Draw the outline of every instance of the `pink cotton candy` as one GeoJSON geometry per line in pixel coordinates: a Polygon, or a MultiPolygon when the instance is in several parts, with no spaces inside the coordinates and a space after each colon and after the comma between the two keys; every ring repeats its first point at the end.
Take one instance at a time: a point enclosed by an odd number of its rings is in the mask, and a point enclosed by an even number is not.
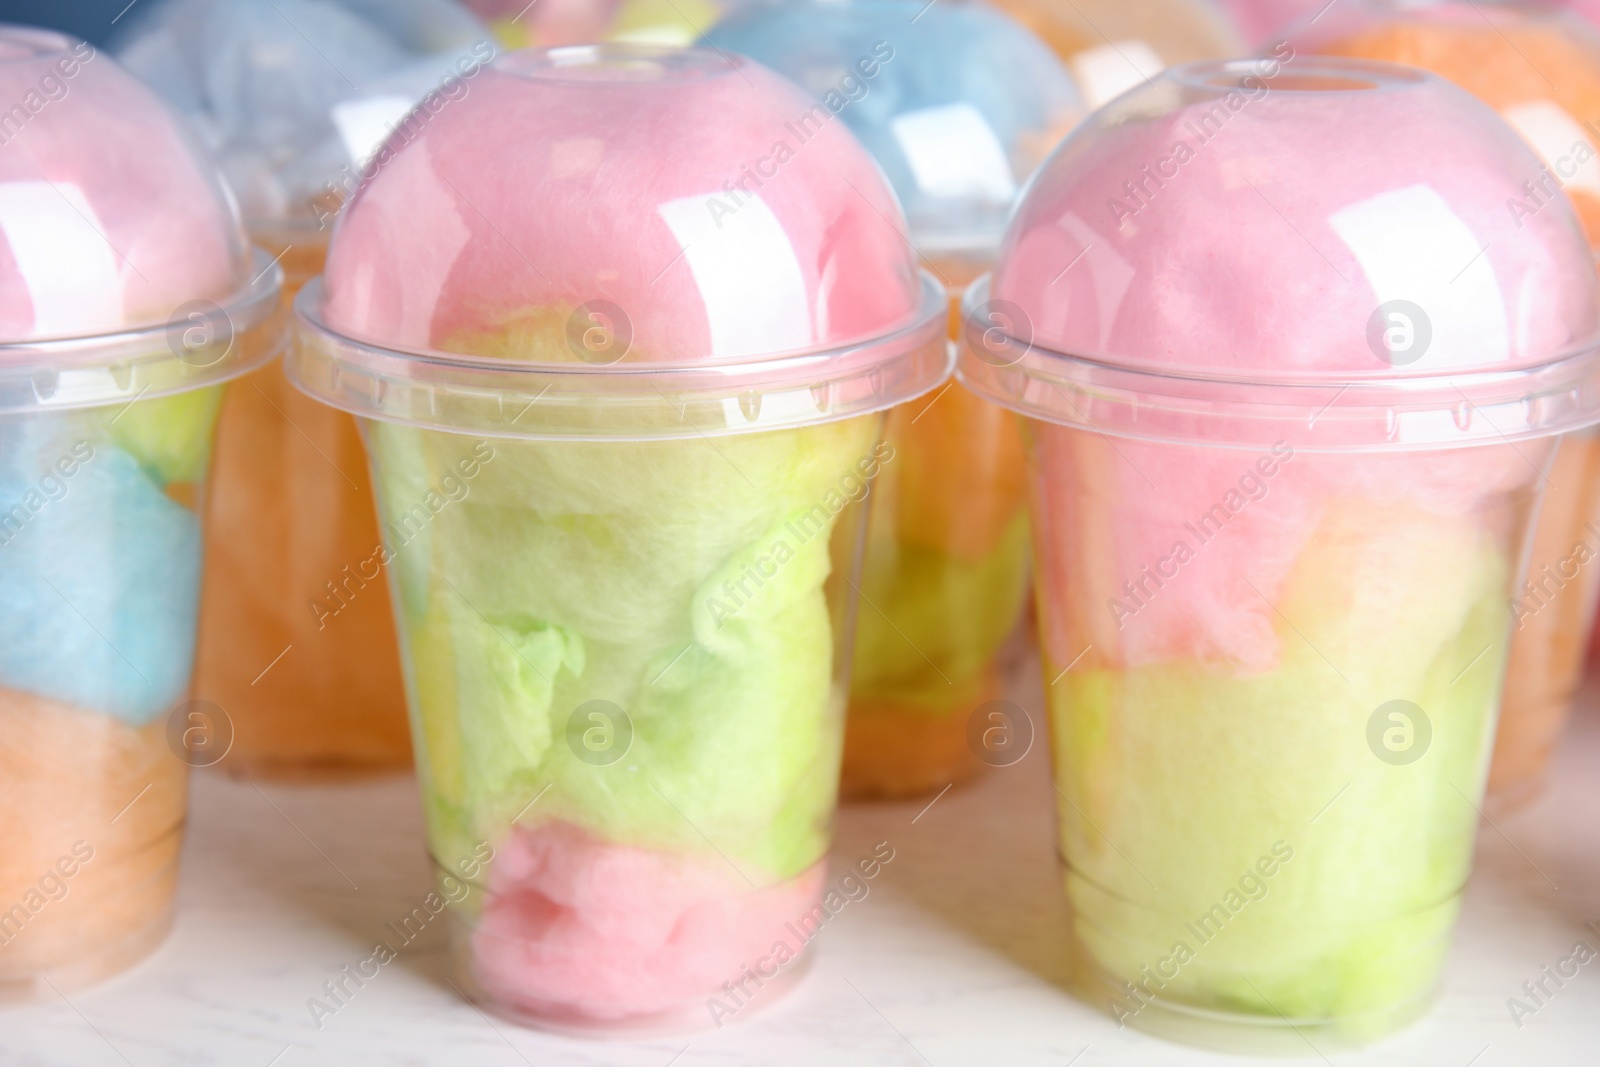
{"type": "Polygon", "coordinates": [[[0,97],[11,109],[0,114],[0,339],[21,340],[91,333],[165,322],[180,305],[200,297],[221,301],[247,279],[244,236],[234,203],[210,165],[159,99],[106,55],[66,35],[20,27],[0,27],[0,97]]]}
{"type": "Polygon", "coordinates": [[[1039,467],[1052,475],[1036,480],[1037,510],[1047,528],[1037,540],[1042,589],[1075,590],[1092,580],[1101,587],[1097,608],[1113,597],[1136,610],[1137,625],[1122,625],[1107,607],[1076,623],[1063,611],[1046,612],[1045,646],[1051,659],[1065,667],[1090,643],[1124,665],[1179,658],[1229,662],[1247,671],[1268,668],[1277,660],[1278,644],[1272,612],[1261,596],[1273,597],[1320,517],[1321,509],[1297,476],[1306,460],[1268,457],[1272,477],[1262,476],[1253,453],[1197,448],[1181,453],[1172,446],[1119,440],[1114,451],[1103,438],[1042,424],[1034,433],[1039,467]],[[1249,499],[1239,514],[1219,523],[1210,512],[1231,491],[1245,495],[1238,482],[1253,470],[1261,499],[1249,499]],[[1083,556],[1087,544],[1104,564],[1099,576],[1073,575],[1070,562],[1083,556]],[[1083,503],[1089,494],[1100,496],[1104,506],[1086,509],[1083,503]],[[1186,561],[1172,550],[1182,541],[1194,558],[1186,561]]]}
{"type": "MultiPolygon", "coordinates": [[[[446,347],[465,333],[502,335],[539,308],[561,317],[588,301],[609,301],[632,326],[631,359],[729,359],[787,352],[880,334],[910,319],[919,295],[895,199],[870,158],[837,118],[788,83],[750,61],[698,50],[671,55],[644,49],[631,61],[585,62],[582,49],[516,53],[473,78],[468,95],[407,121],[379,155],[380,170],[346,210],[328,261],[325,315],[341,331],[389,345],[446,347]]],[[[572,358],[557,350],[528,358],[572,358]]]]}
{"type": "Polygon", "coordinates": [[[493,998],[543,1018],[601,1022],[700,1006],[707,997],[724,995],[723,984],[737,981],[781,941],[796,953],[801,946],[786,924],[802,924],[821,895],[825,865],[820,863],[793,879],[756,890],[720,856],[683,855],[603,843],[570,823],[552,822],[530,830],[518,826],[497,851],[487,903],[472,939],[477,980],[493,998]]]}
{"type": "Polygon", "coordinates": [[[1244,674],[1270,670],[1279,663],[1285,625],[1275,606],[1305,547],[1331,512],[1358,499],[1379,510],[1418,507],[1451,517],[1464,526],[1483,522],[1481,503],[1536,484],[1542,447],[1491,446],[1443,452],[1333,456],[1294,451],[1287,440],[1280,450],[1216,449],[1108,438],[1042,422],[1035,427],[1036,466],[1049,475],[1035,479],[1040,588],[1065,594],[1092,585],[1097,591],[1089,618],[1076,618],[1064,602],[1045,614],[1044,644],[1050,659],[1064,667],[1090,644],[1105,659],[1124,667],[1177,660],[1209,662],[1244,674]],[[1074,574],[1073,562],[1089,553],[1099,562],[1094,574],[1074,574]],[[1113,598],[1132,611],[1119,619],[1113,598]]]}

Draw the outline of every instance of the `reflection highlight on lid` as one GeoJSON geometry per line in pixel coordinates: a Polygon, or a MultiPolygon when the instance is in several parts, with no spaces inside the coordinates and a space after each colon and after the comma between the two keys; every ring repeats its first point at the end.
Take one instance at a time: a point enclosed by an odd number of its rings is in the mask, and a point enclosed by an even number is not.
{"type": "Polygon", "coordinates": [[[781,223],[760,195],[752,195],[731,214],[715,216],[708,210],[706,197],[686,197],[664,203],[657,210],[679,243],[703,301],[711,338],[711,355],[716,358],[752,356],[805,348],[813,336],[807,311],[807,288],[794,247],[781,223]]]}
{"type": "Polygon", "coordinates": [[[998,135],[984,115],[969,103],[960,102],[903,113],[892,118],[890,126],[922,191],[929,196],[952,199],[970,197],[1007,205],[1018,189],[1005,150],[998,135]]]}
{"type": "Polygon", "coordinates": [[[1160,73],[1167,65],[1153,47],[1140,39],[1112,42],[1077,53],[1070,58],[1069,63],[1088,107],[1097,108],[1160,73]]]}
{"type": "Polygon", "coordinates": [[[63,336],[108,331],[123,324],[122,281],[115,254],[103,233],[104,227],[83,190],[77,184],[63,181],[15,181],[0,183],[0,226],[32,303],[33,337],[63,336]]]}
{"type": "Polygon", "coordinates": [[[1492,265],[1471,228],[1434,188],[1417,184],[1371,196],[1329,215],[1329,225],[1355,256],[1378,303],[1405,300],[1420,306],[1435,324],[1435,349],[1447,355],[1451,365],[1464,367],[1494,364],[1511,358],[1506,302],[1492,265]]]}

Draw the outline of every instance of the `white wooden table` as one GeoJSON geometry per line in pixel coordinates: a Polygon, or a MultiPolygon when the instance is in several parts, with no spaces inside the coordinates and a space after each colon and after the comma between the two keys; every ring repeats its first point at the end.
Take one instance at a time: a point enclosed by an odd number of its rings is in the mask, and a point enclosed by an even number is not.
{"type": "MultiPolygon", "coordinates": [[[[845,908],[822,935],[815,964],[797,991],[779,1005],[704,1036],[636,1043],[579,1041],[518,1028],[463,1003],[445,982],[442,923],[431,927],[319,1029],[306,1002],[343,966],[365,959],[388,921],[407,914],[430,890],[417,790],[407,777],[340,786],[259,788],[206,773],[196,775],[177,929],[156,955],[122,977],[63,1001],[0,1013],[0,1065],[7,1067],[150,1067],[465,1064],[499,1067],[607,1064],[649,1067],[753,1064],[1062,1067],[1174,1067],[1235,1061],[1126,1031],[1064,991],[1066,916],[1053,848],[1052,808],[1043,745],[1024,760],[923,810],[923,803],[847,807],[840,815],[834,858],[851,863],[884,839],[897,850],[864,899],[845,908]]],[[[1519,1030],[1506,1001],[1583,939],[1599,950],[1600,868],[1600,692],[1592,692],[1559,758],[1553,788],[1534,808],[1481,829],[1477,864],[1441,999],[1422,1023],[1363,1053],[1328,1054],[1328,1062],[1416,1067],[1558,1067],[1600,1064],[1600,960],[1585,969],[1519,1030]]],[[[1027,679],[1016,694],[1036,716],[1041,707],[1037,683],[1027,679]]]]}

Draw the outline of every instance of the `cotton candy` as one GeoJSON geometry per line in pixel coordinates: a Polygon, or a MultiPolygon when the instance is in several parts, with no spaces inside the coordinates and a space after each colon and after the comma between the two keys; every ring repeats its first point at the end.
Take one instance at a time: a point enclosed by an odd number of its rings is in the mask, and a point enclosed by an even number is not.
{"type": "Polygon", "coordinates": [[[7,829],[4,849],[0,849],[0,943],[0,999],[58,998],[62,990],[100,979],[131,964],[156,946],[170,927],[184,820],[187,766],[169,751],[164,722],[135,729],[112,718],[11,689],[0,688],[0,782],[0,821],[7,829]]]}
{"type": "MultiPolygon", "coordinates": [[[[0,684],[116,716],[137,727],[165,711],[185,691],[192,660],[199,556],[197,519],[168,489],[197,481],[204,471],[218,395],[207,390],[87,412],[6,416],[0,424],[0,506],[16,519],[0,552],[0,629],[0,684]]],[[[0,157],[0,257],[0,339],[14,341],[163,324],[189,301],[226,299],[244,280],[243,237],[232,202],[172,115],[137,81],[87,44],[40,31],[16,29],[0,40],[0,86],[15,98],[36,87],[65,86],[17,131],[0,157]]]]}
{"type": "MultiPolygon", "coordinates": [[[[641,846],[700,847],[702,834],[764,878],[793,876],[821,858],[836,781],[838,694],[832,690],[833,638],[821,587],[831,568],[827,531],[802,541],[800,518],[872,444],[869,426],[853,422],[804,431],[733,438],[713,448],[702,443],[569,445],[562,449],[499,442],[466,500],[440,513],[423,536],[398,549],[398,573],[427,745],[425,756],[440,824],[465,826],[464,842],[490,836],[549,783],[538,812],[561,815],[608,839],[641,846]],[[582,761],[566,741],[568,718],[589,700],[608,700],[632,719],[632,746],[621,763],[600,769],[582,761]],[[743,606],[722,587],[781,542],[792,554],[743,606]]],[[[374,444],[380,470],[406,470],[406,449],[423,453],[421,470],[447,471],[466,447],[464,438],[380,426],[374,444]]],[[[385,482],[383,516],[391,531],[402,517],[395,502],[414,499],[398,478],[385,482]]]]}
{"type": "MultiPolygon", "coordinates": [[[[1231,371],[1375,372],[1385,369],[1366,339],[1373,310],[1403,288],[1439,326],[1438,340],[1411,371],[1524,366],[1587,336],[1596,323],[1589,293],[1590,256],[1568,206],[1559,201],[1525,219],[1507,211],[1506,196],[1541,173],[1539,163],[1511,129],[1494,122],[1463,92],[1439,85],[1427,101],[1394,89],[1330,92],[1254,89],[1246,85],[1231,96],[1071,140],[1047,166],[1003,249],[992,295],[1028,308],[1035,343],[1065,351],[1137,360],[1141,364],[1231,371]],[[1402,154],[1331,152],[1332,131],[1380,131],[1408,147],[1402,154]],[[1433,244],[1392,269],[1384,259],[1398,257],[1377,235],[1401,225],[1433,244]],[[1240,219],[1260,223],[1241,235],[1240,219]]],[[[1110,115],[1138,116],[1132,103],[1110,115]]]]}
{"type": "MultiPolygon", "coordinates": [[[[231,297],[254,283],[234,199],[177,118],[142,84],[88,44],[35,29],[0,27],[0,90],[17,105],[0,122],[0,336],[7,363],[22,370],[0,401],[0,531],[0,836],[0,940],[0,997],[53,997],[126,967],[155,947],[170,924],[183,817],[186,762],[175,757],[165,719],[187,696],[195,641],[201,549],[195,505],[206,471],[221,386],[184,381],[218,373],[200,365],[219,362],[226,332],[231,297]]],[[[228,355],[241,363],[249,324],[233,318],[228,355]]]]}
{"type": "MultiPolygon", "coordinates": [[[[380,542],[357,424],[346,413],[321,405],[290,386],[276,361],[237,381],[228,391],[218,423],[214,476],[205,499],[206,572],[194,677],[195,694],[227,709],[235,731],[227,766],[232,773],[301,776],[405,767],[411,752],[388,592],[370,560],[380,542]]],[[[285,304],[321,269],[337,211],[359,186],[368,154],[419,101],[438,108],[470,89],[472,76],[496,52],[487,29],[451,0],[143,0],[119,19],[112,47],[145,81],[190,120],[228,173],[255,240],[283,271],[285,304]]],[[[138,414],[133,410],[116,423],[123,430],[138,414]]]]}
{"type": "Polygon", "coordinates": [[[604,299],[622,308],[631,327],[630,361],[753,357],[864,338],[907,319],[917,305],[915,275],[896,224],[899,211],[869,159],[839,123],[816,117],[814,102],[755,63],[694,76],[654,94],[597,94],[580,79],[522,77],[513,65],[482,71],[469,94],[402,147],[350,208],[329,257],[325,310],[330,324],[372,341],[415,348],[452,343],[455,349],[527,359],[578,361],[561,331],[578,305],[604,299]],[[761,186],[745,170],[778,168],[779,143],[791,157],[761,186]],[[675,129],[684,140],[668,155],[658,149],[661,129],[675,129]],[[682,114],[719,114],[718,122],[686,127],[682,114]],[[786,130],[808,115],[811,125],[786,130]]]}
{"type": "MultiPolygon", "coordinates": [[[[1595,324],[1589,255],[1569,209],[1559,202],[1519,227],[1505,209],[1503,191],[1538,166],[1509,130],[1467,123],[1474,104],[1463,94],[1440,85],[1431,108],[1394,92],[1269,92],[1240,104],[1249,125],[1249,154],[1238,160],[1229,149],[1241,131],[1226,129],[1200,140],[1202,105],[1108,131],[1093,143],[1069,143],[1046,172],[1008,239],[993,294],[1029,309],[1036,344],[1164,366],[1266,372],[1309,370],[1371,374],[1385,367],[1368,342],[1367,327],[1375,311],[1395,285],[1383,249],[1365,226],[1411,228],[1420,247],[1465,247],[1463,257],[1426,257],[1412,267],[1403,287],[1439,325],[1439,338],[1414,368],[1510,366],[1546,357],[1586,336],[1595,324]],[[1412,147],[1403,156],[1376,162],[1362,153],[1329,153],[1329,134],[1343,113],[1392,130],[1412,147]],[[1151,161],[1173,158],[1180,142],[1194,153],[1173,178],[1145,177],[1151,161]],[[1258,221],[1260,244],[1239,240],[1239,216],[1258,221]],[[1485,245],[1482,268],[1471,274],[1474,251],[1485,245]],[[1052,182],[1051,171],[1074,175],[1070,183],[1052,182]]],[[[1485,490],[1498,490],[1534,474],[1515,454],[1436,454],[1328,470],[1303,459],[1291,486],[1275,486],[1260,536],[1209,548],[1206,571],[1219,584],[1201,612],[1174,597],[1155,605],[1140,632],[1118,637],[1140,659],[1139,643],[1152,640],[1158,657],[1183,648],[1262,667],[1274,657],[1273,612],[1244,582],[1271,597],[1312,525],[1324,494],[1353,488],[1386,499],[1420,493],[1447,513],[1468,513],[1485,490]]],[[[1186,455],[1128,445],[1106,473],[1116,484],[1163,487],[1159,496],[1133,491],[1140,503],[1111,541],[1125,561],[1118,582],[1170,552],[1174,537],[1221,498],[1251,468],[1252,456],[1207,451],[1186,455]]]]}
{"type": "MultiPolygon", "coordinates": [[[[1577,208],[1592,247],[1600,242],[1600,164],[1594,160],[1595,123],[1600,121],[1600,40],[1593,28],[1557,11],[1529,4],[1480,8],[1447,0],[1400,10],[1365,2],[1346,6],[1307,30],[1299,44],[1309,50],[1411,64],[1444,76],[1495,108],[1528,142],[1547,167],[1534,183],[1512,191],[1504,206],[1513,219],[1529,218],[1561,193],[1577,208]]],[[[1568,713],[1581,671],[1576,648],[1593,623],[1594,593],[1581,580],[1558,592],[1551,583],[1539,599],[1518,598],[1524,604],[1512,649],[1505,700],[1490,787],[1493,795],[1526,799],[1536,792],[1544,765],[1568,713]],[[1560,601],[1560,607],[1530,615],[1529,605],[1543,606],[1546,595],[1560,601]]],[[[1588,446],[1581,439],[1564,443],[1560,468],[1549,479],[1530,568],[1534,576],[1568,558],[1587,534],[1585,524],[1600,519],[1600,505],[1592,500],[1584,462],[1570,462],[1588,446]]]]}
{"type": "MultiPolygon", "coordinates": [[[[0,501],[14,502],[30,512],[25,524],[0,547],[0,684],[115,716],[133,726],[141,726],[168,710],[186,691],[193,660],[199,575],[199,521],[192,511],[166,494],[166,482],[99,433],[91,418],[38,415],[0,420],[0,501]],[[41,494],[45,478],[61,494],[32,512],[30,494],[41,494]]],[[[171,424],[195,430],[199,438],[179,451],[204,454],[212,423],[204,420],[171,424]]],[[[174,459],[153,449],[155,463],[190,465],[190,477],[200,474],[191,458],[174,459]]],[[[205,394],[180,394],[179,405],[205,394]]],[[[214,418],[215,396],[207,405],[214,418]]]]}
{"type": "MultiPolygon", "coordinates": [[[[543,1018],[607,1022],[702,1005],[792,913],[815,898],[837,790],[840,724],[838,560],[850,560],[853,511],[878,435],[875,415],[768,432],[689,434],[684,424],[724,428],[725,404],[668,399],[593,440],[552,441],[373,422],[366,427],[399,615],[432,851],[443,869],[455,869],[485,841],[497,850],[484,891],[468,904],[472,979],[504,1005],[543,1018]]],[[[595,410],[655,363],[697,361],[733,366],[763,357],[875,338],[912,322],[922,299],[893,194],[840,122],[812,117],[807,97],[758,65],[709,52],[639,52],[586,61],[563,53],[517,55],[478,76],[471,93],[408,140],[391,139],[377,177],[349,205],[329,256],[322,316],[344,335],[396,347],[576,370],[600,359],[633,376],[587,380],[595,410]],[[591,328],[621,350],[584,347],[591,328]]]]}
{"type": "Polygon", "coordinates": [[[804,931],[815,929],[815,920],[807,922],[822,884],[822,867],[769,889],[747,893],[738,873],[714,853],[690,856],[604,845],[565,823],[553,822],[533,831],[517,831],[501,849],[481,924],[472,937],[485,989],[526,1010],[589,1020],[625,1018],[682,1008],[685,989],[699,990],[707,997],[725,997],[724,983],[736,982],[781,942],[792,956],[803,946],[804,931]],[[636,886],[650,886],[650,898],[640,901],[636,886]]]}
{"type": "MultiPolygon", "coordinates": [[[[1130,417],[1107,434],[1063,388],[1032,426],[1034,532],[1064,855],[1078,938],[1111,986],[1111,1011],[1156,1026],[1161,1007],[1329,1029],[1337,1041],[1367,1041],[1422,1011],[1437,979],[1468,868],[1510,627],[1505,605],[1553,449],[1552,440],[1397,450],[1374,415],[1367,451],[1328,454],[1316,423],[1342,414],[1315,389],[1301,400],[1287,382],[1342,384],[1358,404],[1357,382],[1412,374],[1469,373],[1540,364],[1559,357],[1594,331],[1596,286],[1584,232],[1564,201],[1518,220],[1504,200],[1539,163],[1517,134],[1456,87],[1396,68],[1332,64],[1284,55],[1270,61],[1181,69],[1111,106],[1041,171],[1009,230],[990,296],[1013,302],[1035,346],[1147,373],[1152,394],[1201,377],[1235,380],[1189,387],[1217,401],[1184,417],[1130,417]],[[1281,439],[1255,444],[1222,411],[1238,382],[1279,383],[1281,439]],[[1428,343],[1385,342],[1395,300],[1428,343]],[[1406,145],[1404,153],[1372,150],[1376,130],[1406,145]]],[[[1476,414],[1464,403],[1449,416],[1458,430],[1476,414]]]]}

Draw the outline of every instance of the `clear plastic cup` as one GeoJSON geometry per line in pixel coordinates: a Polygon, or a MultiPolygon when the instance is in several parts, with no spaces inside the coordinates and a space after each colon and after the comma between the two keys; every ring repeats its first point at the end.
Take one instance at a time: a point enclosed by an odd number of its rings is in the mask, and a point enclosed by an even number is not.
{"type": "MultiPolygon", "coordinates": [[[[410,758],[403,686],[387,585],[367,561],[381,540],[355,419],[295,391],[276,362],[256,371],[229,391],[220,418],[207,520],[208,554],[196,679],[197,693],[226,710],[235,725],[234,745],[222,769],[238,774],[278,777],[336,776],[406,767],[410,758]]],[[[276,7],[247,0],[147,0],[129,13],[115,47],[122,58],[202,130],[240,196],[250,234],[284,267],[286,303],[305,281],[321,272],[329,234],[340,207],[372,173],[377,146],[396,124],[413,131],[472,90],[476,72],[496,52],[487,28],[448,0],[299,0],[276,7]]]]}
{"type": "Polygon", "coordinates": [[[214,169],[154,95],[89,44],[42,30],[0,25],[0,98],[21,101],[0,150],[0,639],[0,1002],[52,997],[125,968],[157,945],[170,924],[183,826],[187,769],[226,743],[226,723],[189,700],[201,569],[200,507],[223,382],[276,355],[282,336],[278,270],[264,254],[251,258],[234,205],[214,169]]]}
{"type": "Polygon", "coordinates": [[[1437,982],[1469,870],[1512,625],[1509,610],[1559,437],[1597,418],[1596,277],[1578,218],[1563,200],[1519,224],[1504,208],[1505,193],[1539,171],[1539,160],[1492,111],[1449,83],[1408,67],[1303,57],[1180,66],[1096,114],[1041,169],[1015,213],[992,282],[973,287],[961,377],[976,391],[1027,416],[1034,547],[1063,860],[1085,990],[1121,1021],[1182,1040],[1243,1051],[1305,1051],[1373,1039],[1424,1011],[1437,982]]]}
{"type": "Polygon", "coordinates": [[[1600,592],[1600,568],[1593,565],[1600,556],[1600,438],[1593,431],[1568,435],[1561,443],[1549,476],[1534,538],[1527,577],[1513,595],[1511,606],[1514,628],[1501,715],[1489,777],[1489,797],[1498,808],[1518,808],[1535,799],[1544,787],[1548,763],[1569,719],[1582,678],[1600,592]]]}
{"type": "Polygon", "coordinates": [[[589,1031],[718,1026],[794,978],[817,926],[837,780],[864,502],[884,464],[880,412],[933,389],[949,375],[945,294],[916,268],[892,191],[842,124],[822,123],[777,161],[773,143],[813,108],[802,92],[755,63],[711,51],[589,46],[511,54],[481,74],[471,96],[402,148],[346,210],[322,281],[306,286],[297,305],[302,337],[289,373],[300,388],[361,418],[386,541],[380,561],[392,580],[432,854],[449,914],[457,986],[509,1014],[544,1026],[589,1031]]]}
{"type": "Polygon", "coordinates": [[[1066,63],[1090,108],[1098,107],[1174,64],[1245,55],[1246,45],[1230,18],[1211,0],[1073,0],[1072,4],[1052,0],[997,0],[997,5],[1042,38],[1066,63]]]}
{"type": "MultiPolygon", "coordinates": [[[[1337,8],[1292,39],[1296,50],[1404,63],[1444,76],[1495,108],[1528,142],[1546,166],[1527,187],[1508,189],[1503,208],[1519,219],[1534,214],[1563,191],[1579,212],[1592,246],[1600,251],[1600,163],[1594,160],[1600,127],[1600,33],[1558,8],[1513,3],[1476,4],[1455,0],[1399,6],[1366,0],[1337,8]]],[[[1519,806],[1540,794],[1548,761],[1565,726],[1582,673],[1581,649],[1594,623],[1595,581],[1573,557],[1578,544],[1600,553],[1600,539],[1587,528],[1600,519],[1600,475],[1588,457],[1593,443],[1587,439],[1568,441],[1550,477],[1533,549],[1529,579],[1537,584],[1514,598],[1515,631],[1489,793],[1497,806],[1519,806]]]]}
{"type": "MultiPolygon", "coordinates": [[[[893,457],[879,476],[864,573],[842,782],[846,795],[898,796],[939,790],[982,769],[981,756],[969,744],[969,720],[977,708],[1002,695],[1001,649],[1015,629],[1026,597],[1028,554],[1021,437],[1015,418],[953,384],[935,397],[894,409],[887,419],[893,457]]],[[[850,4],[819,2],[753,6],[736,13],[706,37],[711,46],[766,63],[815,95],[821,114],[841,118],[874,155],[898,193],[908,218],[907,239],[950,294],[953,335],[961,291],[991,265],[1009,207],[1035,167],[1085,112],[1070,77],[1047,48],[1018,23],[984,4],[929,6],[916,0],[869,0],[850,4]]]]}

